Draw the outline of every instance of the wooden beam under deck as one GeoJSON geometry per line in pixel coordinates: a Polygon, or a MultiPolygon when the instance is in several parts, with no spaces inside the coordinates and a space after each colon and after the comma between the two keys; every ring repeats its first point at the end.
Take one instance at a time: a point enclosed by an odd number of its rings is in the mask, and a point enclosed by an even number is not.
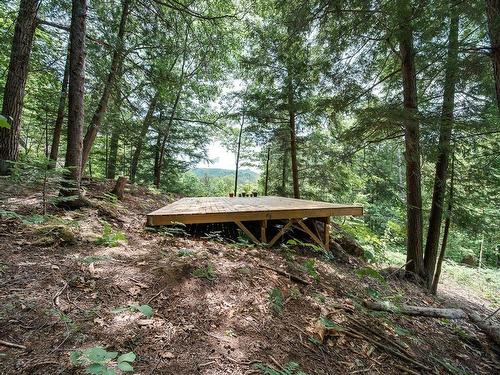
{"type": "Polygon", "coordinates": [[[292,228],[297,228],[304,232],[317,244],[325,250],[329,250],[329,238],[330,226],[329,221],[331,216],[359,216],[363,214],[363,207],[359,205],[346,205],[279,197],[266,197],[233,198],[217,197],[193,198],[184,198],[162,208],[147,215],[147,225],[166,225],[178,223],[189,224],[204,224],[233,222],[256,244],[271,247],[292,228]],[[268,220],[288,220],[284,226],[279,230],[269,242],[267,236],[268,220]],[[243,222],[247,221],[260,222],[260,231],[257,235],[251,232],[243,222]],[[306,220],[313,221],[315,234],[307,224],[306,220]],[[318,231],[317,221],[323,223],[318,231]]]}

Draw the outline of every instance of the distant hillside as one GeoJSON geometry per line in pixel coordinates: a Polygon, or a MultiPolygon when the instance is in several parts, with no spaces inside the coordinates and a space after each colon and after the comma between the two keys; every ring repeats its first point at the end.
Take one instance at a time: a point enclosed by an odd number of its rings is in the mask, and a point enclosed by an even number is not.
{"type": "MultiPolygon", "coordinates": [[[[199,177],[206,177],[204,176],[213,177],[221,177],[230,176],[234,177],[235,173],[234,170],[215,168],[196,168],[189,170],[194,174],[199,177]]],[[[254,183],[258,181],[259,174],[251,170],[247,169],[240,169],[238,175],[240,183],[254,183]]]]}

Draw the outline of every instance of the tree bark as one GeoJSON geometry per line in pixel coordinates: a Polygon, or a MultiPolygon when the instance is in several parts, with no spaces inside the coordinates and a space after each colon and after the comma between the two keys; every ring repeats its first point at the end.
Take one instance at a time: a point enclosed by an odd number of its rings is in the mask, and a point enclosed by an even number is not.
{"type": "Polygon", "coordinates": [[[269,146],[267,150],[266,167],[265,183],[264,192],[264,196],[267,196],[268,194],[269,176],[269,171],[270,153],[270,148],[269,146]]]}
{"type": "Polygon", "coordinates": [[[87,130],[83,143],[82,162],[82,170],[88,159],[92,147],[107,110],[108,101],[114,86],[119,68],[124,57],[123,55],[124,51],[124,37],[126,29],[126,24],[129,11],[129,6],[130,0],[122,0],[122,12],[116,43],[116,47],[113,53],[110,70],[106,80],[100,100],[91,120],[89,127],[87,130]]]}
{"type": "Polygon", "coordinates": [[[107,173],[107,179],[114,179],[116,175],[116,166],[118,151],[119,142],[120,134],[120,127],[115,125],[112,129],[112,131],[109,148],[109,155],[107,173]]]}
{"type": "Polygon", "coordinates": [[[82,142],[84,119],[84,91],[85,69],[85,40],[87,8],[87,0],[72,0],[72,17],[70,31],[70,54],[68,101],[68,124],[67,147],[66,153],[65,166],[69,171],[67,179],[72,181],[63,184],[60,191],[61,195],[66,197],[73,196],[77,196],[77,199],[62,203],[71,207],[81,206],[80,189],[82,161],[82,142]]]}
{"type": "Polygon", "coordinates": [[[241,142],[243,130],[244,122],[244,116],[242,113],[242,118],[241,120],[238,138],[237,150],[235,170],[234,192],[234,194],[235,198],[237,195],[238,182],[239,162],[240,158],[241,142]]]}
{"type": "Polygon", "coordinates": [[[413,40],[413,33],[411,23],[411,9],[409,0],[399,0],[398,8],[400,15],[399,45],[400,51],[403,88],[403,104],[405,112],[404,117],[405,141],[406,174],[407,200],[407,271],[413,272],[424,277],[423,256],[423,231],[421,185],[420,145],[419,122],[417,116],[417,95],[413,40]]]}
{"type": "Polygon", "coordinates": [[[454,160],[452,157],[451,172],[450,183],[448,200],[447,213],[445,221],[444,231],[441,246],[440,252],[434,277],[431,289],[431,293],[436,294],[439,281],[441,274],[442,268],[442,264],[445,255],[451,222],[452,210],[453,205],[454,183],[454,160]]]}
{"type": "Polygon", "coordinates": [[[424,265],[426,277],[427,287],[431,289],[434,278],[443,212],[450,151],[450,141],[452,132],[454,117],[455,99],[455,87],[457,79],[458,69],[458,54],[459,40],[458,36],[459,28],[459,15],[457,14],[456,5],[450,4],[451,12],[448,42],[448,52],[447,56],[442,109],[440,124],[440,131],[437,162],[436,161],[432,202],[425,250],[424,265]]]}
{"type": "Polygon", "coordinates": [[[159,97],[159,92],[157,91],[151,101],[147,112],[142,125],[140,134],[137,140],[135,150],[132,159],[131,164],[131,168],[130,179],[133,184],[136,177],[139,159],[142,151],[147,133],[148,132],[159,97]]]}
{"type": "Polygon", "coordinates": [[[291,81],[288,85],[288,100],[289,122],[290,140],[290,144],[291,164],[292,172],[293,194],[295,199],[300,199],[299,181],[298,172],[297,156],[296,133],[296,118],[293,88],[291,81]]]}
{"type": "Polygon", "coordinates": [[[492,60],[495,83],[495,89],[498,109],[500,112],[500,0],[486,0],[486,11],[488,22],[488,28],[491,46],[491,56],[492,60]]]}
{"type": "Polygon", "coordinates": [[[66,102],[68,91],[69,69],[69,54],[66,60],[61,90],[59,102],[58,110],[53,132],[53,135],[50,152],[50,160],[53,162],[50,167],[55,167],[58,157],[60,142],[61,133],[63,124],[66,107],[66,102]]]}
{"type": "Polygon", "coordinates": [[[21,117],[31,51],[36,25],[36,18],[40,3],[40,0],[21,0],[19,11],[15,26],[8,71],[4,92],[2,110],[2,114],[9,119],[10,128],[0,128],[0,175],[9,175],[10,163],[17,160],[19,151],[19,141],[21,125],[21,117]]]}
{"type": "MultiPolygon", "coordinates": [[[[158,189],[159,185],[159,182],[157,186],[156,184],[157,180],[157,176],[162,176],[159,172],[159,171],[160,149],[162,141],[162,136],[161,132],[158,132],[155,148],[155,161],[154,159],[153,182],[154,184],[158,189]]],[[[158,178],[159,181],[159,177],[158,178]]]]}
{"type": "Polygon", "coordinates": [[[117,180],[117,181],[111,193],[115,195],[119,200],[123,200],[124,196],[124,190],[126,185],[128,181],[126,177],[122,176],[120,176],[117,180]]]}
{"type": "Polygon", "coordinates": [[[441,308],[425,307],[406,305],[395,305],[389,302],[375,302],[364,300],[364,306],[372,310],[381,311],[385,311],[393,313],[403,314],[413,316],[421,316],[437,318],[458,319],[465,319],[468,317],[464,310],[451,308],[441,308]]]}

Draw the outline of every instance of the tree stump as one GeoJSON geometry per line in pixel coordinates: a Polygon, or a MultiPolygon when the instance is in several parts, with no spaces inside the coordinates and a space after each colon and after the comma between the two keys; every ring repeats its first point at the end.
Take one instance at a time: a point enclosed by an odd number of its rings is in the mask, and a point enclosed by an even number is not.
{"type": "Polygon", "coordinates": [[[127,184],[128,180],[126,177],[122,176],[120,176],[117,180],[115,186],[111,192],[113,194],[120,200],[123,200],[124,194],[125,185],[127,184]]]}

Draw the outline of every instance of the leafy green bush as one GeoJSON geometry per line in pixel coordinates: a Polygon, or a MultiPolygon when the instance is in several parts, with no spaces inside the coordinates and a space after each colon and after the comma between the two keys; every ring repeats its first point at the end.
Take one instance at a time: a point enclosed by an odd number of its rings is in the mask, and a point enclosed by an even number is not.
{"type": "Polygon", "coordinates": [[[104,245],[108,247],[114,247],[118,246],[120,241],[126,240],[126,237],[124,233],[119,231],[114,231],[109,223],[103,221],[103,232],[101,236],[96,239],[96,243],[99,245],[104,245]]]}
{"type": "Polygon", "coordinates": [[[316,269],[315,266],[315,259],[311,258],[309,258],[304,261],[304,268],[307,274],[311,277],[316,281],[319,281],[319,274],[316,269]]]}
{"type": "Polygon", "coordinates": [[[118,356],[118,352],[108,352],[103,347],[98,346],[87,349],[75,351],[70,354],[70,361],[73,366],[86,366],[85,373],[100,375],[116,375],[116,367],[123,372],[132,372],[133,368],[131,364],[136,358],[135,354],[131,352],[118,356]]]}

